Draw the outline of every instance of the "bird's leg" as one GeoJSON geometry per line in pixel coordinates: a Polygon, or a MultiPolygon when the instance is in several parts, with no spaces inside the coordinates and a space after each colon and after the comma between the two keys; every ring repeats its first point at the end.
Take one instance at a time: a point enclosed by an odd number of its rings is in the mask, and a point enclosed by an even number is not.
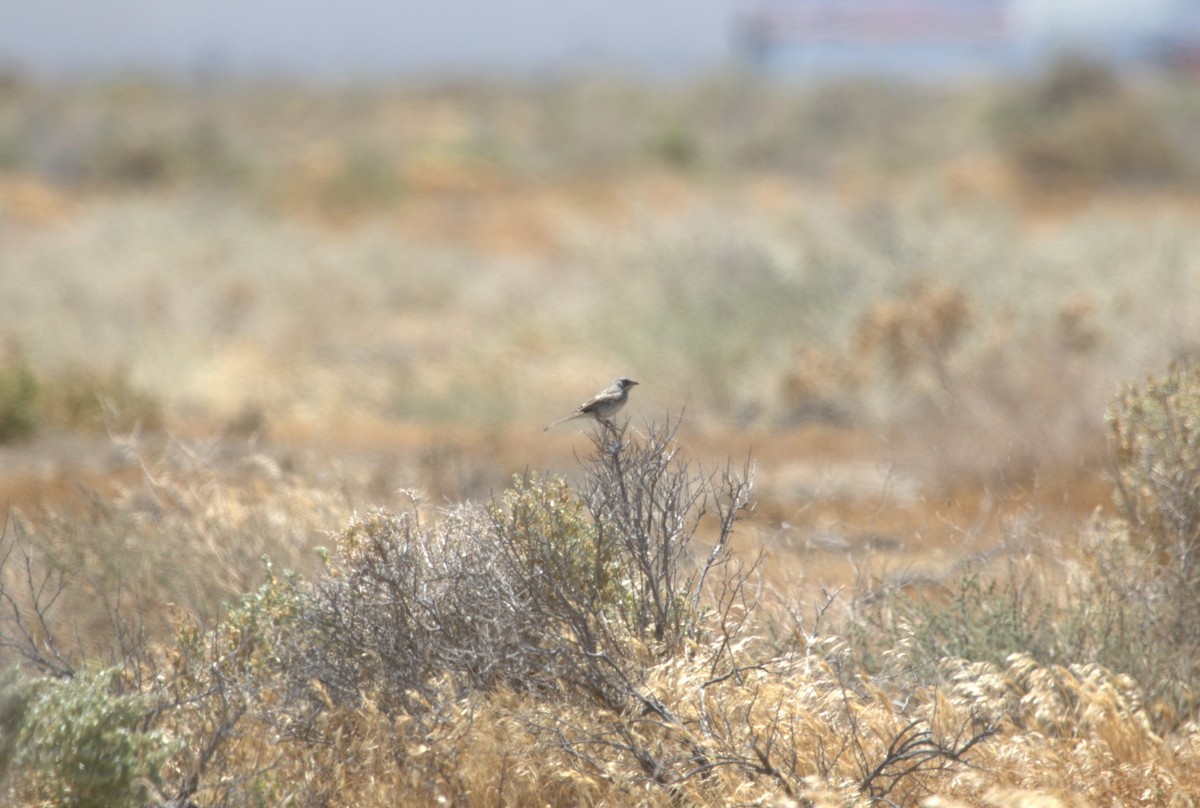
{"type": "Polygon", "coordinates": [[[620,451],[621,445],[619,434],[611,420],[603,419],[599,419],[601,423],[607,431],[611,432],[613,438],[613,442],[610,450],[614,456],[620,451]]]}

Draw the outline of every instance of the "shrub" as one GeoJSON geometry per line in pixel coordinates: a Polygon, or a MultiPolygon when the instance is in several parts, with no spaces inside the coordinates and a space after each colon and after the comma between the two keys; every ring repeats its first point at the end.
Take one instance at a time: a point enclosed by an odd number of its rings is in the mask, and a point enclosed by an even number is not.
{"type": "Polygon", "coordinates": [[[832,273],[815,273],[802,279],[792,278],[775,253],[755,241],[718,234],[702,243],[690,236],[678,243],[661,242],[646,253],[628,258],[644,268],[633,279],[613,276],[614,295],[602,319],[603,337],[619,352],[641,363],[654,360],[668,377],[684,372],[701,400],[727,410],[754,409],[749,381],[790,350],[796,339],[807,334],[816,315],[834,291],[832,273]]]}
{"type": "Polygon", "coordinates": [[[1150,667],[1175,708],[1189,708],[1194,702],[1193,692],[1200,684],[1200,632],[1196,631],[1200,614],[1200,367],[1187,365],[1172,367],[1164,378],[1149,379],[1143,387],[1131,386],[1114,400],[1108,415],[1116,466],[1114,476],[1121,523],[1108,528],[1108,542],[1116,547],[1125,546],[1129,562],[1122,568],[1138,570],[1137,576],[1114,574],[1112,564],[1098,570],[1121,597],[1122,612],[1140,613],[1135,658],[1145,666],[1148,658],[1156,661],[1150,667]]]}
{"type": "Polygon", "coordinates": [[[46,802],[63,805],[108,806],[136,806],[145,803],[140,780],[152,785],[158,783],[159,769],[173,750],[162,732],[142,728],[149,702],[143,696],[118,694],[114,689],[116,670],[108,669],[83,673],[70,679],[54,678],[31,679],[11,670],[0,683],[0,701],[20,706],[0,716],[4,738],[12,741],[10,797],[15,801],[46,802]]]}
{"type": "Polygon", "coordinates": [[[1200,369],[1195,366],[1175,366],[1164,379],[1150,379],[1142,389],[1134,385],[1122,393],[1111,406],[1108,417],[1116,463],[1115,478],[1119,507],[1135,541],[1150,551],[1161,564],[1172,567],[1191,584],[1200,585],[1200,407],[1200,369]]]}
{"type": "Polygon", "coordinates": [[[551,621],[542,628],[556,640],[575,643],[587,653],[598,653],[606,643],[600,636],[606,627],[619,625],[633,596],[628,569],[615,546],[589,514],[583,503],[563,478],[542,479],[531,475],[514,480],[514,486],[488,509],[506,565],[519,580],[532,609],[551,621]]]}
{"type": "Polygon", "coordinates": [[[293,638],[286,665],[298,690],[307,694],[315,710],[322,700],[353,703],[370,691],[382,710],[418,715],[426,711],[444,674],[467,692],[505,687],[536,692],[575,691],[606,707],[620,710],[646,664],[673,654],[684,640],[728,615],[734,589],[719,590],[715,613],[703,609],[702,591],[707,573],[729,562],[727,541],[735,521],[748,506],[749,474],[700,477],[679,458],[673,428],[650,427],[646,435],[597,427],[594,454],[584,462],[586,478],[581,496],[561,479],[526,475],[487,508],[464,505],[431,518],[415,503],[400,514],[377,510],[356,521],[338,537],[324,576],[312,585],[300,632],[293,638]],[[690,554],[690,543],[702,519],[710,509],[718,516],[718,536],[706,562],[696,564],[690,554]],[[319,695],[309,685],[319,681],[319,695]]]}
{"type": "Polygon", "coordinates": [[[38,384],[35,374],[23,356],[18,353],[10,355],[0,367],[0,444],[10,442],[31,436],[37,427],[39,420],[37,408],[38,384]]]}
{"type": "Polygon", "coordinates": [[[362,146],[351,146],[347,148],[318,179],[314,192],[317,205],[321,213],[332,218],[353,218],[378,209],[389,209],[402,200],[406,192],[405,181],[400,175],[394,162],[386,153],[362,146]]]}
{"type": "Polygon", "coordinates": [[[278,756],[282,738],[292,736],[284,719],[290,706],[284,699],[281,652],[284,637],[294,630],[304,601],[294,575],[276,576],[268,564],[268,581],[236,601],[217,619],[205,623],[179,617],[175,640],[164,660],[145,660],[159,674],[142,684],[154,701],[153,725],[188,742],[162,768],[170,805],[193,805],[192,796],[202,805],[227,806],[280,804],[295,787],[284,781],[278,756]]]}
{"type": "Polygon", "coordinates": [[[645,145],[647,153],[669,168],[683,171],[695,168],[700,158],[699,147],[694,136],[685,125],[673,125],[665,128],[654,136],[648,139],[645,145]]]}
{"type": "Polygon", "coordinates": [[[136,428],[155,429],[162,427],[163,419],[161,406],[158,400],[135,385],[130,379],[127,372],[120,368],[103,371],[75,366],[58,373],[47,383],[42,407],[47,421],[74,429],[91,430],[108,426],[124,431],[136,428]]]}
{"type": "Polygon", "coordinates": [[[1061,59],[1046,74],[1010,99],[998,113],[1001,143],[1023,178],[1038,187],[1066,187],[1136,181],[1164,182],[1180,175],[1187,160],[1158,112],[1126,86],[1109,66],[1078,56],[1061,59]]]}
{"type": "MultiPolygon", "coordinates": [[[[486,507],[467,505],[434,513],[414,499],[398,510],[377,509],[349,523],[326,554],[325,569],[311,580],[275,575],[209,620],[176,616],[178,631],[165,648],[141,642],[126,655],[120,675],[75,665],[56,679],[15,678],[0,687],[0,758],[22,783],[5,794],[23,803],[128,804],[128,788],[144,786],[146,801],[162,805],[386,805],[442,802],[708,804],[774,799],[909,804],[933,792],[996,728],[976,721],[971,704],[951,709],[928,692],[899,702],[843,663],[838,641],[772,655],[758,640],[749,618],[754,599],[727,548],[733,525],[748,507],[750,469],[700,473],[684,457],[675,438],[677,423],[638,430],[597,425],[579,485],[528,473],[486,507]],[[110,755],[105,769],[72,750],[69,779],[48,750],[89,749],[101,737],[110,755]],[[12,732],[51,710],[69,714],[52,727],[36,725],[43,748],[12,732]],[[713,542],[704,557],[693,556],[698,535],[713,542]]],[[[55,604],[36,595],[47,572],[51,602],[73,583],[53,557],[27,552],[22,530],[0,564],[36,594],[1,588],[0,651],[17,650],[28,666],[57,671],[59,622],[45,618],[55,604]]],[[[113,614],[113,628],[131,625],[113,614]]]]}
{"type": "Polygon", "coordinates": [[[37,373],[21,352],[13,352],[0,367],[0,444],[32,436],[38,429],[49,425],[88,430],[110,427],[126,430],[139,426],[151,429],[162,427],[163,417],[159,401],[132,383],[127,373],[119,368],[103,371],[81,367],[68,368],[55,374],[37,373]]]}
{"type": "Polygon", "coordinates": [[[896,590],[882,592],[877,599],[868,598],[859,604],[859,622],[852,635],[867,668],[876,671],[900,668],[914,682],[927,683],[936,681],[940,661],[951,657],[1002,664],[1011,653],[1026,652],[1045,660],[1057,649],[1058,636],[1053,603],[1030,574],[1011,567],[1003,577],[986,576],[978,569],[967,567],[927,594],[913,594],[896,590]]]}
{"type": "MultiPolygon", "coordinates": [[[[1120,519],[1098,519],[1081,531],[1078,573],[1064,578],[1052,568],[1012,562],[997,575],[971,564],[936,581],[932,594],[910,594],[897,584],[859,599],[852,634],[856,657],[871,671],[897,674],[919,684],[938,680],[940,661],[951,657],[1002,665],[1009,653],[1024,652],[1046,664],[1067,665],[1086,659],[1135,678],[1164,725],[1171,725],[1193,710],[1200,679],[1200,560],[1200,372],[1194,366],[1173,367],[1165,377],[1129,388],[1114,399],[1108,414],[1115,460],[1114,478],[1120,519]]],[[[1029,535],[1027,545],[1049,555],[1045,536],[1029,535]]]]}
{"type": "MultiPolygon", "coordinates": [[[[583,462],[585,477],[582,495],[598,532],[597,542],[608,548],[620,572],[626,597],[622,620],[625,632],[639,641],[658,645],[660,655],[672,654],[686,639],[696,639],[707,626],[706,615],[700,607],[707,574],[731,562],[728,545],[735,523],[749,511],[754,472],[750,464],[739,470],[727,465],[708,476],[693,469],[674,440],[679,421],[664,426],[650,425],[644,435],[628,435],[626,430],[598,430],[592,433],[593,451],[583,462]],[[715,527],[712,549],[702,564],[691,558],[693,542],[703,519],[714,517],[715,527]]],[[[711,605],[722,611],[729,605],[719,600],[711,605]]],[[[740,586],[740,579],[735,575],[734,586],[740,586]]]]}
{"type": "Polygon", "coordinates": [[[356,701],[365,693],[374,693],[385,713],[421,714],[436,689],[435,678],[449,672],[471,690],[538,677],[539,661],[532,656],[540,630],[517,583],[506,573],[499,547],[489,533],[485,515],[475,507],[462,507],[435,519],[424,519],[415,502],[409,510],[398,513],[377,510],[357,519],[338,536],[324,575],[312,585],[297,636],[290,639],[287,667],[297,688],[313,697],[309,682],[319,681],[323,699],[337,704],[356,701]]]}
{"type": "MultiPolygon", "coordinates": [[[[228,134],[220,126],[205,120],[191,121],[182,126],[176,124],[151,131],[144,122],[134,125],[125,124],[115,117],[113,122],[99,130],[92,139],[81,146],[80,169],[84,179],[97,186],[125,188],[159,188],[200,181],[213,184],[228,184],[243,178],[248,173],[239,155],[235,154],[228,134]]],[[[124,114],[138,114],[127,109],[124,114]]]]}
{"type": "Polygon", "coordinates": [[[953,354],[960,349],[964,338],[975,324],[974,306],[966,294],[957,288],[916,283],[907,289],[903,298],[878,302],[871,305],[859,326],[856,341],[858,350],[869,355],[879,355],[892,379],[901,380],[927,373],[932,376],[932,384],[943,391],[952,387],[949,367],[953,354]]]}

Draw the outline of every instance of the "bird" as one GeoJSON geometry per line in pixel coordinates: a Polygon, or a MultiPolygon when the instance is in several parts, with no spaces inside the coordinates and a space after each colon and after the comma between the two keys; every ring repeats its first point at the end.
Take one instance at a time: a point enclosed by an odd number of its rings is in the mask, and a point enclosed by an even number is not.
{"type": "Polygon", "coordinates": [[[623,375],[614,380],[610,386],[579,406],[574,413],[545,427],[544,431],[570,420],[583,417],[594,417],[597,421],[608,424],[613,416],[625,405],[628,399],[630,389],[639,383],[633,379],[623,375]]]}

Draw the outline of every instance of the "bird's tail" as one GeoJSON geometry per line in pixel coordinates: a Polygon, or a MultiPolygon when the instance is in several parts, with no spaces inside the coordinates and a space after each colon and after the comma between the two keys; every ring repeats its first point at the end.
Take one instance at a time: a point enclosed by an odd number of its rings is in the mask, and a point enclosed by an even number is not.
{"type": "Polygon", "coordinates": [[[583,416],[585,413],[573,413],[573,414],[558,420],[546,426],[543,431],[547,431],[551,428],[566,422],[583,416]]]}

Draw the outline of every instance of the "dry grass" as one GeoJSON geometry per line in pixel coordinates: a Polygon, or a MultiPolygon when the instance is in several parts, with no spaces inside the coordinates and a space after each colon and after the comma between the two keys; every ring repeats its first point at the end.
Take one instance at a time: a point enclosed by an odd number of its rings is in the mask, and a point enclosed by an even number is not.
{"type": "MultiPolygon", "coordinates": [[[[5,331],[39,372],[52,374],[81,362],[100,372],[115,370],[162,402],[169,420],[223,422],[255,407],[269,428],[347,418],[498,425],[541,421],[558,410],[544,393],[571,401],[619,368],[653,380],[651,411],[685,399],[696,416],[775,426],[817,419],[868,426],[953,428],[942,449],[951,452],[965,430],[997,435],[993,453],[1074,455],[1110,389],[1197,345],[1191,211],[1157,204],[1131,218],[1120,201],[1129,184],[1086,199],[1049,227],[1028,228],[1024,197],[971,174],[964,164],[1005,166],[1007,145],[979,108],[1003,110],[1013,93],[1035,105],[1056,87],[962,89],[956,92],[865,86],[802,88],[717,80],[676,89],[598,81],[556,87],[479,85],[327,90],[281,87],[218,88],[199,99],[168,85],[129,83],[97,88],[19,86],[2,100],[0,123],[18,156],[0,179],[5,331]],[[644,148],[662,118],[695,140],[700,169],[660,166],[644,148]],[[939,298],[961,309],[953,334],[921,334],[941,316],[939,298]],[[795,139],[762,157],[763,130],[795,139]],[[885,323],[888,306],[910,323],[885,323]],[[245,167],[221,172],[212,161],[245,167]]],[[[1186,130],[1191,119],[1163,100],[1166,90],[1134,90],[1115,79],[1086,96],[1089,104],[1121,106],[1131,94],[1166,128],[1186,130]]],[[[1160,179],[1154,192],[1187,192],[1160,179]]]]}
{"type": "Polygon", "coordinates": [[[5,502],[0,663],[21,665],[0,680],[0,794],[17,806],[67,799],[85,785],[32,748],[51,742],[114,764],[109,805],[192,799],[197,805],[1191,805],[1200,789],[1194,620],[1180,605],[1194,603],[1191,388],[1174,377],[1128,391],[1114,402],[1115,456],[1105,450],[1104,405],[1123,384],[1195,355],[1200,342],[1195,85],[1168,79],[1132,80],[1071,62],[1030,83],[941,89],[862,83],[801,87],[726,76],[665,87],[614,78],[318,88],[293,85],[187,88],[139,80],[62,87],[19,78],[0,89],[0,360],[0,498],[5,502]],[[618,371],[640,378],[633,423],[688,406],[672,450],[699,461],[756,458],[757,511],[729,540],[733,564],[763,559],[749,582],[712,575],[694,609],[645,596],[662,577],[683,592],[720,531],[713,516],[679,524],[650,507],[655,536],[695,535],[669,576],[672,539],[623,577],[592,546],[622,519],[615,477],[593,488],[576,430],[539,431],[618,371]],[[469,608],[489,618],[464,626],[439,593],[424,621],[379,621],[374,599],[351,597],[364,571],[385,561],[432,593],[503,591],[519,607],[532,592],[568,612],[469,608]],[[313,625],[363,626],[373,639],[354,654],[316,656],[313,625]],[[117,734],[129,743],[94,746],[37,729],[49,725],[117,734]],[[399,631],[418,638],[432,626],[411,667],[387,663],[399,631]],[[584,569],[604,571],[565,594],[552,586],[584,569]],[[598,636],[620,665],[571,641],[598,636]],[[508,524],[480,506],[489,500],[525,516],[508,524]],[[637,634],[653,611],[670,642],[637,634]],[[403,689],[377,671],[418,671],[403,689]],[[504,558],[527,561],[525,576],[504,572],[504,558]],[[529,547],[529,518],[549,525],[529,547]]]}
{"type": "MultiPolygon", "coordinates": [[[[251,801],[362,805],[447,802],[466,804],[814,805],[925,804],[1068,804],[1083,791],[1093,803],[1174,805],[1200,784],[1200,756],[1190,692],[1196,673],[1174,635],[1153,636],[1160,576],[1118,545],[1124,528],[1098,525],[1093,547],[1076,555],[1062,547],[1014,566],[1006,589],[949,573],[928,601],[903,589],[835,596],[813,611],[804,599],[753,590],[757,583],[716,574],[693,626],[671,644],[656,644],[627,602],[629,583],[598,583],[600,655],[621,646],[619,672],[603,689],[590,684],[609,667],[589,668],[582,633],[549,628],[592,601],[573,586],[591,586],[593,544],[578,501],[563,484],[526,480],[495,506],[493,526],[482,509],[377,511],[332,536],[323,572],[306,560],[314,529],[337,529],[361,490],[348,480],[333,498],[303,473],[265,475],[255,456],[196,465],[195,452],[177,446],[147,467],[143,488],[95,498],[89,513],[62,512],[14,521],[6,538],[3,596],[33,633],[6,619],[3,648],[30,666],[91,688],[86,699],[38,701],[38,709],[73,720],[129,715],[128,701],[105,702],[86,660],[103,658],[119,666],[113,699],[141,699],[140,759],[167,761],[137,780],[146,794],[188,796],[203,805],[239,805],[251,801]],[[346,644],[360,625],[374,633],[373,644],[326,661],[357,680],[353,687],[309,663],[313,641],[346,644]],[[552,554],[557,589],[521,588],[505,569],[533,551],[552,554]],[[505,641],[502,592],[547,612],[505,641]],[[397,686],[396,671],[363,677],[396,652],[434,665],[397,686]],[[258,550],[310,572],[280,576],[254,558],[258,550]],[[487,589],[499,598],[486,614],[454,598],[487,589]],[[430,622],[459,631],[401,651],[430,622]],[[524,636],[559,667],[528,670],[524,636]],[[390,596],[379,571],[387,567],[413,583],[390,596]],[[193,610],[171,609],[168,622],[154,617],[187,589],[193,610]],[[476,556],[485,560],[483,577],[455,564],[476,556]],[[190,579],[179,576],[168,559],[189,557],[190,579]],[[319,608],[343,626],[326,636],[319,608]],[[26,587],[26,570],[36,584],[49,572],[50,590],[26,587]],[[329,595],[369,591],[367,601],[329,595]],[[129,532],[129,551],[113,541],[129,532]]],[[[7,796],[22,805],[69,782],[49,764],[17,754],[7,796]]],[[[668,510],[683,487],[668,473],[649,493],[668,510]]],[[[29,732],[24,715],[10,700],[0,713],[9,731],[29,732]]],[[[615,497],[620,482],[592,470],[588,478],[615,497]]],[[[602,562],[612,582],[626,581],[623,559],[602,562]]],[[[40,680],[25,673],[6,685],[9,695],[40,680]]],[[[595,462],[607,466],[608,437],[599,432],[595,462]]]]}

